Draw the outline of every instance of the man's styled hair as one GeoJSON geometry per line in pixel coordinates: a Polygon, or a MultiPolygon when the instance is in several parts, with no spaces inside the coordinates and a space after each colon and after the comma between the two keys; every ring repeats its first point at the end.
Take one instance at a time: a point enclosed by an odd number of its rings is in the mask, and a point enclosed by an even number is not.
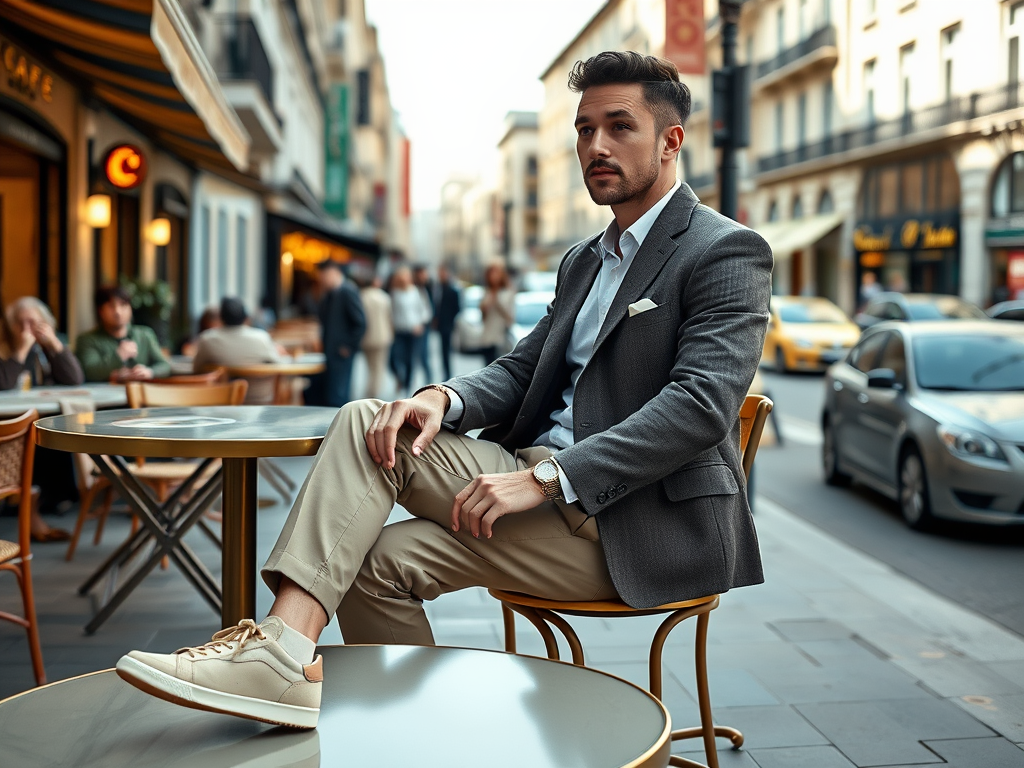
{"type": "Polygon", "coordinates": [[[109,285],[98,288],[94,294],[94,307],[97,313],[102,306],[115,299],[120,300],[130,305],[131,303],[131,298],[126,289],[118,285],[109,285]]]}
{"type": "Polygon", "coordinates": [[[571,91],[581,94],[590,87],[614,84],[641,84],[645,102],[654,114],[656,128],[658,132],[671,125],[684,125],[691,111],[691,95],[687,86],[679,80],[678,70],[673,63],[665,59],[632,51],[605,51],[584,61],[577,61],[570,74],[568,84],[571,91]]]}
{"type": "Polygon", "coordinates": [[[220,319],[224,326],[229,327],[234,327],[243,325],[248,317],[245,307],[241,299],[234,297],[224,297],[221,302],[220,307],[220,319]]]}

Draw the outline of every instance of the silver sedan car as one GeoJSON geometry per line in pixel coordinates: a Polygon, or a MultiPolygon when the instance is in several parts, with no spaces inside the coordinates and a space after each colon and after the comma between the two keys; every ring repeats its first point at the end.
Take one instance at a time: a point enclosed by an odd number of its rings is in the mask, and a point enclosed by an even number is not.
{"type": "Polygon", "coordinates": [[[938,518],[1005,525],[1024,524],[1024,325],[967,320],[954,324],[946,322],[883,323],[867,330],[845,360],[830,366],[825,378],[826,394],[823,416],[823,466],[827,483],[846,486],[853,478],[898,501],[906,524],[924,530],[938,518]]]}

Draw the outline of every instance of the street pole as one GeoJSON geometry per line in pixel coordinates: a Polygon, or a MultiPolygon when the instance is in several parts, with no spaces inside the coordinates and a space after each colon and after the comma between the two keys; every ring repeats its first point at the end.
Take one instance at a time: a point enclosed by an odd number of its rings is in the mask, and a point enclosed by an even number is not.
{"type": "MultiPolygon", "coordinates": [[[[729,137],[721,146],[721,162],[719,171],[720,213],[736,221],[738,214],[738,174],[736,133],[740,116],[730,110],[729,118],[729,137]]],[[[721,21],[722,61],[723,70],[729,75],[731,100],[735,105],[736,85],[734,74],[737,68],[736,52],[741,0],[719,0],[719,17],[721,21]]]]}

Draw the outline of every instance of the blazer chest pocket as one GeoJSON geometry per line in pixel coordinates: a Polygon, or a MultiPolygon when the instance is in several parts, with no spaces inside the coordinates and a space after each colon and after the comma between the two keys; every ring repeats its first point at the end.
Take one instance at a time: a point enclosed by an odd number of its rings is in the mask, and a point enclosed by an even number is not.
{"type": "Polygon", "coordinates": [[[711,463],[685,467],[681,470],[665,477],[662,481],[668,498],[672,501],[682,501],[703,496],[724,495],[731,495],[739,492],[739,487],[735,477],[726,463],[711,463]]]}

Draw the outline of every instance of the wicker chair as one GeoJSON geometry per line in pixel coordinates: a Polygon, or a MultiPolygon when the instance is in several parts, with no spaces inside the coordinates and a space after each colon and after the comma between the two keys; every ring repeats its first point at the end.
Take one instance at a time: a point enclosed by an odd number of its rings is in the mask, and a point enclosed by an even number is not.
{"type": "Polygon", "coordinates": [[[35,449],[35,422],[38,417],[36,410],[30,410],[18,418],[0,421],[0,498],[19,495],[18,542],[0,540],[0,571],[10,571],[14,573],[21,591],[24,608],[23,616],[0,611],[0,618],[22,626],[27,630],[33,669],[37,685],[44,685],[46,681],[34,601],[30,564],[31,516],[33,501],[32,477],[35,449]]]}
{"type": "MultiPolygon", "coordinates": [[[[719,606],[720,595],[712,595],[642,610],[635,609],[620,600],[585,602],[554,601],[513,592],[491,589],[490,594],[502,602],[506,652],[516,652],[515,613],[519,613],[529,620],[542,635],[549,659],[560,659],[557,641],[551,626],[558,628],[569,644],[574,664],[585,666],[584,650],[578,636],[563,616],[599,617],[605,619],[662,614],[669,614],[655,634],[649,654],[650,692],[660,699],[662,695],[662,659],[665,642],[673,629],[688,618],[697,617],[695,660],[701,726],[672,731],[672,741],[702,737],[708,766],[674,755],[670,759],[670,765],[698,768],[719,768],[715,736],[728,737],[736,749],[743,744],[743,735],[735,728],[713,725],[706,665],[706,647],[709,613],[719,606]]],[[[744,473],[749,478],[765,421],[772,408],[772,400],[760,395],[748,395],[740,411],[742,462],[744,473]]]]}

